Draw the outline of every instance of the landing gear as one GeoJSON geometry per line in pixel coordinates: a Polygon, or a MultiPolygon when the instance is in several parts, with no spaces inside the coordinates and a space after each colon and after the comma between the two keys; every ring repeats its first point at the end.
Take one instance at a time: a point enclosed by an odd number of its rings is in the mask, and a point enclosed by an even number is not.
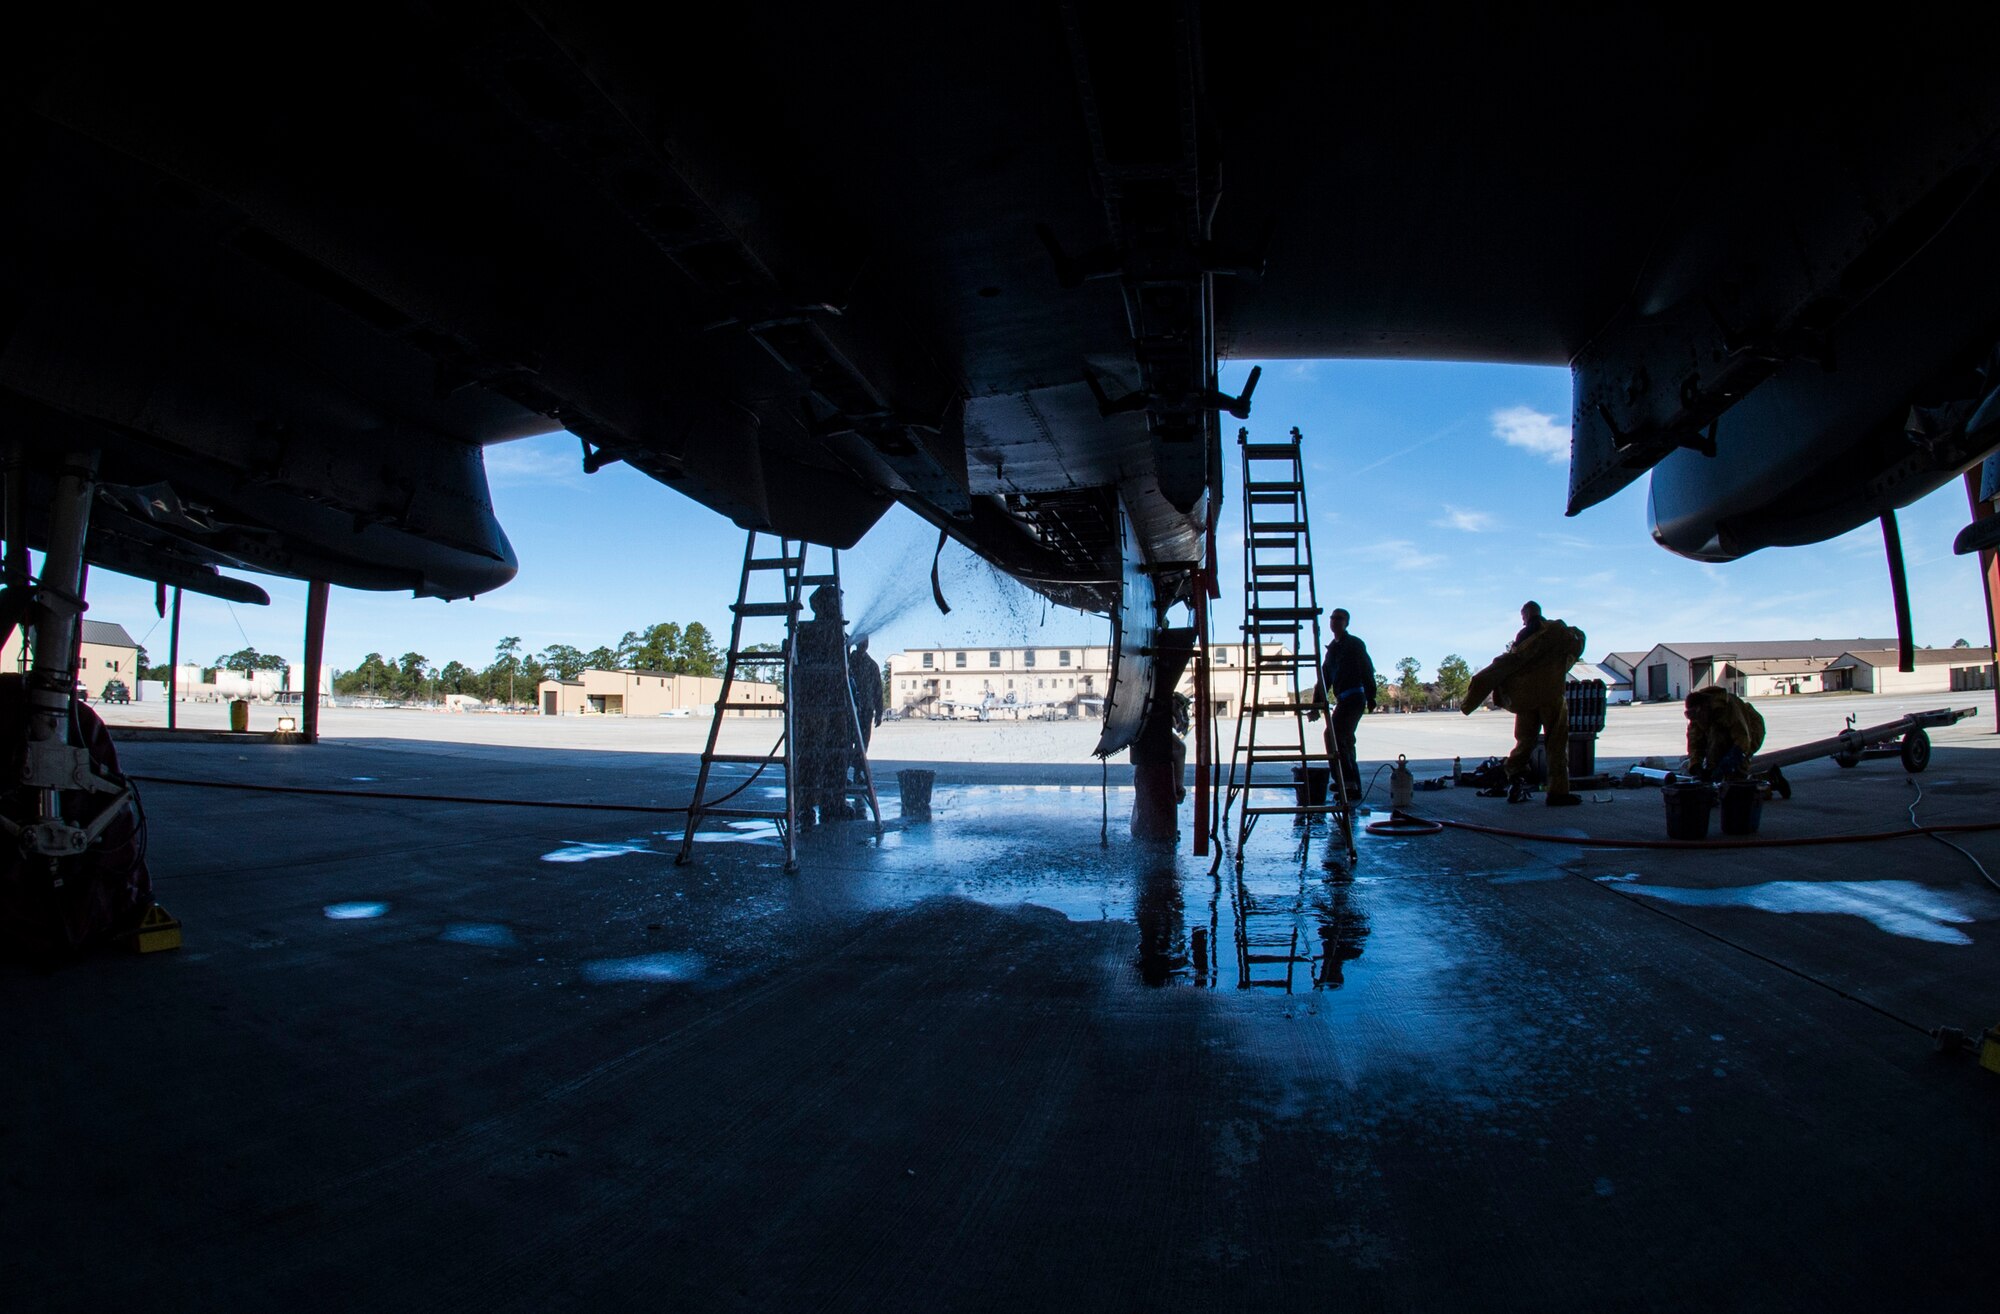
{"type": "Polygon", "coordinates": [[[78,709],[76,667],[86,578],[85,549],[96,483],[97,453],[73,451],[64,458],[45,506],[44,558],[39,576],[30,569],[27,514],[30,468],[17,448],[5,472],[6,589],[0,608],[0,640],[23,629],[30,658],[26,674],[0,676],[0,747],[16,771],[12,780],[0,779],[0,833],[14,845],[11,855],[0,844],[0,939],[20,940],[29,951],[60,952],[97,937],[134,929],[150,904],[132,786],[117,773],[111,743],[92,713],[78,709]]]}

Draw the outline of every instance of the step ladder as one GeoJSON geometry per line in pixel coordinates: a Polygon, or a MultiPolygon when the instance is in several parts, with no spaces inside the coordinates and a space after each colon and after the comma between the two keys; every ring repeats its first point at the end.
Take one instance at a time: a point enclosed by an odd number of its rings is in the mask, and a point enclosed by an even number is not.
{"type": "Polygon", "coordinates": [[[1287,442],[1251,443],[1247,428],[1239,430],[1244,518],[1244,639],[1240,709],[1223,807],[1225,822],[1236,807],[1235,860],[1240,870],[1247,842],[1260,817],[1283,814],[1308,824],[1318,817],[1329,818],[1350,864],[1355,856],[1351,812],[1338,755],[1330,755],[1318,725],[1308,726],[1323,663],[1301,450],[1302,434],[1294,427],[1287,442]],[[1326,803],[1308,806],[1298,802],[1299,783],[1315,767],[1327,768],[1330,780],[1326,803]]]}
{"type": "Polygon", "coordinates": [[[759,556],[759,531],[748,535],[722,682],[689,809],[677,865],[691,862],[696,834],[705,820],[770,822],[784,846],[786,872],[798,871],[796,836],[803,808],[798,755],[802,723],[808,740],[825,728],[824,721],[837,719],[840,751],[859,775],[849,782],[847,765],[841,769],[843,803],[865,800],[879,836],[881,816],[847,674],[847,647],[843,628],[839,652],[840,709],[830,718],[810,707],[802,718],[796,696],[804,673],[807,687],[833,687],[835,672],[815,667],[813,653],[802,658],[797,639],[810,592],[825,584],[839,589],[838,551],[831,551],[830,569],[824,574],[808,574],[809,543],[765,534],[775,545],[775,555],[759,556]],[[775,710],[779,711],[783,724],[773,748],[762,754],[723,753],[717,750],[726,712],[775,710]],[[782,807],[733,801],[775,766],[781,777],[782,807]],[[777,703],[736,701],[738,678],[778,684],[783,694],[777,703]],[[715,767],[753,768],[745,779],[716,779],[715,767]],[[710,783],[735,785],[711,799],[710,783]],[[745,640],[758,635],[771,636],[753,644],[745,640]]]}

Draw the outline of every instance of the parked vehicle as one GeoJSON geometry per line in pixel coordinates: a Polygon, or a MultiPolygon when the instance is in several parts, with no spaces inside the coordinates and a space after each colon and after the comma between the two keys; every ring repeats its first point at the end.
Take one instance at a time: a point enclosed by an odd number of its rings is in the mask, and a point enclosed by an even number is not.
{"type": "Polygon", "coordinates": [[[107,704],[129,704],[131,700],[128,688],[122,680],[112,679],[105,684],[101,696],[101,701],[107,704]]]}

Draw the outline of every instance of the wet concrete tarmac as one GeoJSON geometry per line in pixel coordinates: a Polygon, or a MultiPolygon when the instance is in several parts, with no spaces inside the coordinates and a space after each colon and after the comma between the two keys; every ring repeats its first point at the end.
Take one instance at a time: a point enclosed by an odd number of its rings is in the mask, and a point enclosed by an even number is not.
{"type": "MultiPolygon", "coordinates": [[[[1638,791],[1565,812],[1423,793],[1420,811],[1525,829],[1539,837],[1363,837],[1355,868],[1325,866],[1326,835],[1266,821],[1237,870],[1123,836],[1129,794],[1096,789],[1096,767],[947,773],[930,823],[831,824],[803,837],[801,875],[788,877],[769,829],[722,830],[681,868],[672,818],[148,789],[160,897],[186,924],[186,949],[146,959],[98,958],[44,977],[0,968],[0,994],[28,1061],[0,1086],[0,1286],[43,1308],[504,1308],[1155,1309],[1192,1302],[1233,1310],[1287,1300],[1369,1309],[1990,1309],[1983,1264],[2000,1211],[2000,1077],[1933,1053],[1924,1028],[2000,1021],[2000,895],[1937,841],[1699,853],[1577,847],[1575,834],[1661,837],[1660,798],[1638,791]]],[[[156,775],[664,805],[685,797],[691,760],[369,744],[302,749],[132,744],[127,765],[156,775]]],[[[1799,797],[1764,811],[1772,837],[1902,827],[1918,791],[1897,770],[1794,772],[1799,797]]],[[[1992,820],[2000,753],[1940,747],[1917,811],[1924,822],[1992,820]]],[[[2000,834],[1957,841],[2000,869],[2000,834]]]]}

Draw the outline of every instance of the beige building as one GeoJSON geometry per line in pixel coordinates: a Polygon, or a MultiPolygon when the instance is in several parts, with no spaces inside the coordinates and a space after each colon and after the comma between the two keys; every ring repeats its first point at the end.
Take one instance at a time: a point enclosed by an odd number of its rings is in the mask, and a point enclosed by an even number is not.
{"type": "MultiPolygon", "coordinates": [[[[723,686],[720,678],[652,671],[618,671],[587,669],[575,680],[546,680],[538,686],[540,709],[543,715],[677,716],[704,717],[711,715],[723,686]]],[[[727,715],[742,717],[774,717],[782,714],[782,692],[777,686],[738,679],[731,687],[728,702],[767,705],[770,710],[731,710],[727,715]]]]}
{"type": "MultiPolygon", "coordinates": [[[[1642,701],[1679,701],[1695,690],[1717,685],[1747,698],[1821,691],[1824,672],[1844,653],[1893,649],[1894,639],[1808,640],[1688,643],[1661,643],[1630,663],[1635,699],[1642,701]]],[[[1615,653],[1607,660],[1622,668],[1630,654],[1615,653]]]]}
{"type": "Polygon", "coordinates": [[[1823,673],[1824,687],[1829,690],[1852,690],[1876,693],[1964,692],[1994,688],[1994,654],[1992,648],[1968,648],[1920,649],[1915,652],[1915,671],[1907,673],[1898,670],[1898,653],[1892,649],[1842,653],[1823,673]]]}
{"type": "MultiPolygon", "coordinates": [[[[123,682],[129,698],[139,697],[138,645],[121,624],[84,619],[82,623],[82,641],[80,649],[78,678],[87,699],[101,699],[106,685],[113,680],[123,682]]],[[[28,659],[21,630],[17,628],[0,648],[0,671],[17,672],[26,671],[28,659]]]]}
{"type": "MultiPolygon", "coordinates": [[[[890,711],[909,716],[946,715],[1066,718],[1101,716],[1110,680],[1111,647],[1105,645],[1076,646],[944,647],[905,649],[884,661],[890,711]]],[[[1212,646],[1211,699],[1215,716],[1232,719],[1239,711],[1244,648],[1240,645],[1212,646]]],[[[1195,683],[1191,669],[1181,680],[1179,690],[1192,698],[1195,683]]],[[[1267,647],[1266,652],[1283,652],[1283,648],[1267,647]]]]}

